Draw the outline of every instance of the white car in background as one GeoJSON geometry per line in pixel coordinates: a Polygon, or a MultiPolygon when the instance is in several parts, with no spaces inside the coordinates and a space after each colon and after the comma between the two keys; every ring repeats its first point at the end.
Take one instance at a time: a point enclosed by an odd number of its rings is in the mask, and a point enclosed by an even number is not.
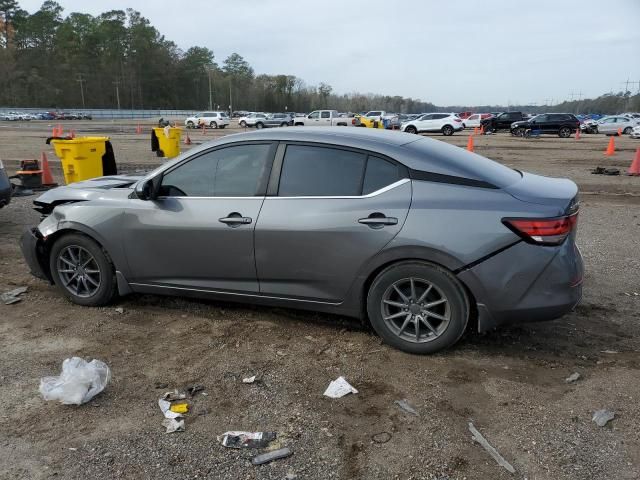
{"type": "Polygon", "coordinates": [[[633,127],[630,137],[636,139],[640,139],[640,125],[633,127]]]}
{"type": "Polygon", "coordinates": [[[215,129],[219,128],[223,129],[231,123],[226,112],[215,111],[213,112],[203,112],[187,118],[184,125],[188,128],[201,128],[202,124],[203,124],[207,127],[215,129]]]}
{"type": "Polygon", "coordinates": [[[455,113],[427,113],[420,116],[418,119],[402,124],[401,129],[404,132],[416,134],[426,132],[441,132],[443,135],[448,136],[453,135],[453,133],[464,129],[463,122],[455,113]]]}
{"type": "Polygon", "coordinates": [[[614,116],[607,116],[597,121],[597,133],[606,134],[614,134],[620,131],[624,134],[630,134],[634,127],[639,123],[634,119],[620,115],[616,115],[614,116]]]}
{"type": "Polygon", "coordinates": [[[492,115],[488,113],[483,113],[481,114],[473,114],[463,120],[463,127],[467,128],[481,127],[481,120],[488,118],[492,115]]]}
{"type": "Polygon", "coordinates": [[[266,120],[267,114],[260,112],[253,112],[246,116],[238,118],[238,122],[240,127],[251,127],[255,126],[258,120],[266,120]]]}

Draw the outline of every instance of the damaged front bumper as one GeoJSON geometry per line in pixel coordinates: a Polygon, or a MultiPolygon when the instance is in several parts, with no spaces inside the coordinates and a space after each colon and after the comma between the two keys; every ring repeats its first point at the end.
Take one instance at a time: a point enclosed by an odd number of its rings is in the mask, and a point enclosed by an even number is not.
{"type": "Polygon", "coordinates": [[[37,228],[31,228],[23,233],[20,242],[21,249],[26,262],[32,274],[37,277],[47,281],[51,282],[48,265],[44,264],[45,255],[43,238],[37,228]]]}

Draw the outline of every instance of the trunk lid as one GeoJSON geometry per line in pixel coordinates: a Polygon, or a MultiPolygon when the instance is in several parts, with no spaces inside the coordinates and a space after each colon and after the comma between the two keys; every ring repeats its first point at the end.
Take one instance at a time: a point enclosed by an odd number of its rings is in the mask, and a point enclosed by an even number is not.
{"type": "Polygon", "coordinates": [[[578,187],[574,182],[568,179],[546,177],[525,172],[521,172],[523,179],[503,188],[505,191],[515,198],[524,202],[542,205],[556,206],[559,210],[559,215],[563,214],[572,203],[578,193],[578,187]]]}

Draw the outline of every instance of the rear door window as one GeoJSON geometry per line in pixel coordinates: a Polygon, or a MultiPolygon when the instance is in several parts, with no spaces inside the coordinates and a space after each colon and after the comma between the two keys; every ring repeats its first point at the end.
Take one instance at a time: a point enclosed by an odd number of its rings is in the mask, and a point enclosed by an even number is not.
{"type": "Polygon", "coordinates": [[[366,155],[361,153],[328,147],[322,147],[303,145],[288,145],[284,156],[278,192],[278,196],[357,196],[361,194],[366,155]]]}
{"type": "Polygon", "coordinates": [[[324,112],[321,112],[321,118],[330,118],[330,112],[326,111],[322,111],[324,112]]]}
{"type": "Polygon", "coordinates": [[[398,165],[376,156],[368,156],[363,186],[362,195],[367,195],[394,183],[401,179],[400,169],[398,165]]]}

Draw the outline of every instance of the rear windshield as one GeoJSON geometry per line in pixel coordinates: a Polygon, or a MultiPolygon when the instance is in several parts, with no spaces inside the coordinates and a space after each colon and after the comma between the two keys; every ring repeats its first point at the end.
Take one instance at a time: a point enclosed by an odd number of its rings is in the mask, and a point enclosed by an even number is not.
{"type": "Polygon", "coordinates": [[[413,155],[403,161],[408,167],[417,170],[455,176],[487,182],[500,188],[506,187],[520,180],[522,176],[519,172],[487,158],[469,152],[462,148],[451,145],[441,141],[427,138],[422,139],[409,143],[404,146],[413,155]]]}

